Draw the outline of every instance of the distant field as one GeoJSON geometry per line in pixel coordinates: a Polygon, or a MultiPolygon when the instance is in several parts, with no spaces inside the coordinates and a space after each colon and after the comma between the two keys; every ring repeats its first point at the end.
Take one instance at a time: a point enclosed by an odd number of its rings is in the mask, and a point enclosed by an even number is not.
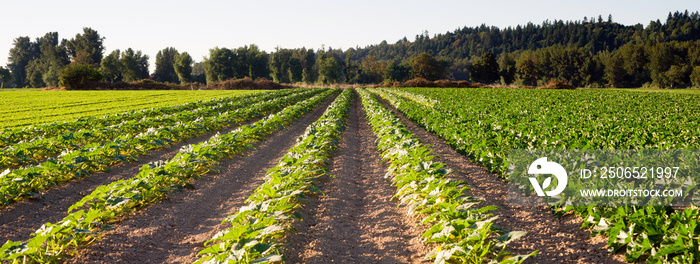
{"type": "Polygon", "coordinates": [[[0,92],[0,129],[20,127],[60,121],[73,121],[81,117],[93,116],[97,117],[121,113],[128,111],[178,105],[186,103],[258,92],[254,90],[208,90],[204,91],[4,91],[0,92]]]}
{"type": "MultiPolygon", "coordinates": [[[[700,89],[659,89],[639,88],[627,89],[623,89],[619,88],[621,89],[612,89],[615,90],[637,92],[656,92],[667,93],[688,94],[696,94],[700,95],[700,89]]],[[[603,89],[601,90],[605,90],[607,89],[603,89]]]]}

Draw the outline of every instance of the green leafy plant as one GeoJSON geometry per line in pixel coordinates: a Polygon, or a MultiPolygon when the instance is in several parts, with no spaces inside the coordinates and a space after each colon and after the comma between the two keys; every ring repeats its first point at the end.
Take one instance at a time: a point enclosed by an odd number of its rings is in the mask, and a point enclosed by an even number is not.
{"type": "MultiPolygon", "coordinates": [[[[524,235],[523,231],[506,231],[492,226],[492,221],[498,217],[487,212],[498,208],[491,206],[476,208],[477,198],[463,196],[463,192],[469,189],[466,182],[452,181],[444,176],[451,172],[444,168],[444,164],[432,161],[435,156],[431,155],[428,147],[423,145],[417,137],[407,130],[400,120],[384,107],[367,91],[359,89],[366,116],[377,138],[377,148],[383,159],[389,163],[387,175],[397,187],[396,199],[407,205],[410,214],[424,216],[422,223],[431,226],[423,235],[427,243],[436,243],[438,247],[426,256],[426,260],[433,259],[435,264],[448,263],[519,263],[536,253],[514,256],[506,251],[506,244],[524,235]]],[[[374,89],[369,90],[373,92],[379,92],[374,89]]]]}
{"type": "MultiPolygon", "coordinates": [[[[647,92],[629,92],[602,90],[589,90],[573,91],[473,89],[468,90],[415,88],[401,91],[396,89],[377,89],[377,93],[409,118],[430,132],[439,136],[455,149],[505,179],[508,164],[506,154],[510,149],[697,149],[700,144],[700,129],[696,107],[697,96],[690,94],[647,92]],[[430,106],[425,104],[425,99],[440,102],[430,106]]],[[[646,261],[652,263],[695,263],[700,256],[697,217],[700,209],[692,206],[679,211],[669,207],[578,207],[568,206],[552,208],[558,216],[573,213],[578,214],[585,220],[581,228],[591,229],[593,235],[608,235],[609,250],[616,252],[623,251],[628,262],[646,261]]]]}

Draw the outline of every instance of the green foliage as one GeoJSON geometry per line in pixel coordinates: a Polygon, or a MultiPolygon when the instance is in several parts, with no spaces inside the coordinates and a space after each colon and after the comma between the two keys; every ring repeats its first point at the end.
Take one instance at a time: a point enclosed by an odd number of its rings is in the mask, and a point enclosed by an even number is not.
{"type": "Polygon", "coordinates": [[[499,66],[497,61],[495,57],[491,52],[487,52],[480,58],[471,65],[469,67],[470,76],[471,80],[475,82],[488,83],[494,83],[500,79],[499,74],[499,66]]]}
{"type": "Polygon", "coordinates": [[[189,83],[193,81],[192,76],[192,72],[193,60],[191,56],[187,52],[183,52],[176,57],[174,65],[174,69],[176,73],[181,84],[189,83]]]}
{"type": "Polygon", "coordinates": [[[372,56],[367,56],[362,60],[361,65],[361,70],[359,80],[362,83],[380,83],[384,81],[384,75],[386,75],[386,64],[381,62],[377,61],[376,57],[372,56]]]}
{"type": "Polygon", "coordinates": [[[64,68],[60,76],[60,80],[59,84],[69,90],[76,89],[81,89],[91,82],[95,82],[100,81],[104,78],[101,72],[97,69],[92,68],[90,65],[82,64],[71,64],[64,68]]]}
{"type": "Polygon", "coordinates": [[[123,67],[120,57],[120,50],[118,49],[113,51],[101,61],[101,65],[100,69],[104,75],[105,80],[112,83],[116,82],[121,81],[122,77],[123,67]]]}
{"type": "Polygon", "coordinates": [[[394,61],[390,61],[386,66],[386,70],[384,76],[384,80],[402,82],[406,81],[410,78],[411,74],[411,66],[403,64],[398,64],[394,61]]]}
{"type": "Polygon", "coordinates": [[[274,82],[283,83],[290,83],[289,66],[290,68],[289,62],[292,58],[293,54],[291,50],[287,49],[281,49],[277,48],[275,52],[271,56],[271,60],[270,64],[271,74],[274,82]]]}
{"type": "Polygon", "coordinates": [[[5,67],[0,66],[0,89],[5,88],[5,86],[11,82],[13,77],[9,69],[3,68],[5,67]]]}
{"type": "MultiPolygon", "coordinates": [[[[509,90],[487,89],[453,90],[421,88],[408,90],[438,102],[429,107],[421,97],[402,94],[412,101],[397,98],[389,101],[410,118],[431,132],[446,140],[452,147],[493,172],[503,176],[508,169],[506,151],[514,149],[696,149],[700,144],[700,127],[695,124],[698,113],[695,108],[698,94],[632,92],[595,90],[561,91],[545,90],[509,90]],[[606,133],[591,133],[591,131],[606,131],[606,133]],[[621,123],[613,120],[626,120],[621,123]]],[[[584,219],[583,228],[593,228],[594,235],[599,233],[609,236],[609,247],[614,251],[623,250],[627,261],[633,262],[646,260],[650,263],[694,263],[700,254],[698,247],[700,240],[696,230],[698,209],[692,206],[682,210],[666,207],[578,207],[552,208],[560,215],[574,212],[584,219]]]]}
{"type": "Polygon", "coordinates": [[[537,80],[539,75],[539,71],[534,58],[529,55],[527,55],[517,63],[517,76],[521,81],[523,85],[532,86],[537,86],[537,80]]]}
{"type": "Polygon", "coordinates": [[[303,70],[302,75],[302,81],[306,83],[315,83],[318,77],[318,72],[314,67],[316,64],[316,60],[317,60],[315,52],[311,49],[307,50],[304,48],[295,51],[301,59],[302,63],[303,70]]]}
{"type": "Polygon", "coordinates": [[[103,57],[104,49],[103,43],[105,38],[99,35],[99,33],[91,28],[85,27],[83,30],[83,34],[77,34],[73,39],[66,41],[67,52],[73,57],[75,62],[89,64],[99,66],[103,57]],[[77,58],[81,58],[80,60],[76,60],[77,58]]]}
{"type": "Polygon", "coordinates": [[[177,83],[179,79],[174,67],[176,59],[179,55],[179,53],[176,49],[172,47],[168,47],[158,52],[155,58],[155,68],[154,77],[155,81],[162,82],[177,83]]]}
{"type": "MultiPolygon", "coordinates": [[[[251,148],[251,143],[262,140],[266,136],[282,129],[294,120],[308,112],[330,95],[332,91],[327,91],[308,100],[285,108],[285,101],[273,100],[267,104],[267,109],[254,104],[247,108],[252,113],[266,113],[273,112],[277,109],[284,108],[280,113],[276,113],[250,125],[246,125],[225,135],[215,135],[210,140],[197,144],[183,147],[173,159],[150,164],[141,168],[140,172],[132,179],[116,181],[98,188],[68,209],[68,215],[62,220],[56,223],[48,223],[34,233],[32,238],[25,242],[17,242],[9,241],[0,248],[0,259],[7,261],[20,261],[27,258],[44,263],[58,262],[68,254],[70,248],[86,245],[95,240],[105,228],[106,224],[114,221],[121,216],[137,208],[166,198],[168,193],[189,186],[188,180],[200,178],[214,168],[219,160],[243,153],[251,148]],[[23,248],[28,250],[17,250],[23,248]]],[[[226,115],[236,115],[236,111],[230,111],[226,115]]]]}
{"type": "Polygon", "coordinates": [[[624,62],[620,54],[615,54],[611,55],[611,57],[607,60],[607,64],[605,68],[605,78],[609,87],[629,87],[629,83],[627,79],[627,74],[624,68],[624,62]]]}
{"type": "Polygon", "coordinates": [[[121,71],[122,81],[126,82],[130,82],[149,78],[149,61],[148,63],[149,56],[144,54],[140,50],[135,52],[132,48],[128,48],[122,52],[121,57],[119,61],[121,65],[120,67],[121,71]]]}
{"type": "Polygon", "coordinates": [[[700,87],[700,66],[695,66],[693,69],[693,70],[690,77],[692,85],[695,87],[700,87]]]}
{"type": "Polygon", "coordinates": [[[340,76],[338,63],[335,57],[329,56],[320,60],[319,67],[319,81],[324,84],[335,83],[339,81],[340,76]]]}
{"type": "Polygon", "coordinates": [[[12,73],[15,87],[23,87],[27,85],[26,78],[27,74],[26,72],[26,68],[30,61],[36,57],[32,53],[33,48],[31,40],[27,37],[19,37],[13,40],[13,46],[10,50],[10,54],[8,58],[8,68],[12,73]]]}
{"type": "Polygon", "coordinates": [[[43,73],[45,70],[45,65],[43,65],[39,59],[35,59],[28,64],[26,68],[27,76],[27,81],[29,86],[37,88],[46,86],[43,80],[43,73]]]}
{"type": "Polygon", "coordinates": [[[145,117],[172,114],[180,110],[151,112],[150,110],[140,111],[146,109],[159,109],[181,105],[185,107],[191,103],[201,100],[234,96],[256,92],[248,90],[206,90],[198,91],[181,90],[177,91],[75,91],[68,93],[57,91],[3,91],[3,99],[5,103],[0,105],[0,148],[9,143],[14,143],[20,141],[30,141],[40,138],[52,137],[65,133],[69,133],[95,126],[108,126],[115,125],[130,119],[139,120],[145,117]],[[99,119],[99,124],[94,123],[95,119],[99,119]],[[23,130],[27,125],[32,127],[23,130]],[[24,106],[18,109],[18,105],[24,106]]]}
{"type": "Polygon", "coordinates": [[[499,69],[499,74],[501,78],[502,83],[507,85],[512,83],[515,81],[516,67],[516,62],[514,58],[509,54],[500,54],[498,63],[499,69]]]}
{"type": "Polygon", "coordinates": [[[241,78],[246,76],[252,79],[269,78],[270,72],[270,64],[269,66],[270,57],[268,53],[260,50],[256,45],[252,44],[251,45],[243,48],[243,50],[247,48],[246,53],[246,57],[244,61],[244,65],[242,67],[242,76],[238,76],[241,78]]]}
{"type": "MultiPolygon", "coordinates": [[[[430,226],[423,235],[427,242],[437,244],[436,248],[426,256],[424,260],[435,259],[433,263],[486,263],[521,263],[530,256],[535,256],[536,251],[528,255],[511,256],[505,249],[507,244],[527,233],[522,231],[506,231],[492,226],[492,221],[498,218],[487,212],[498,209],[495,205],[478,208],[478,198],[464,197],[464,191],[470,190],[466,182],[450,180],[446,175],[450,173],[449,169],[444,168],[445,164],[432,161],[436,156],[431,155],[428,147],[422,144],[418,138],[405,128],[401,121],[367,92],[359,90],[366,116],[377,138],[377,148],[383,159],[390,164],[385,178],[389,178],[397,188],[396,198],[401,204],[408,206],[408,214],[424,217],[421,223],[430,226]],[[491,239],[495,234],[497,239],[491,239]]],[[[397,105],[398,98],[383,91],[371,89],[370,92],[376,93],[393,105],[397,105]]],[[[427,98],[419,96],[415,98],[430,107],[436,102],[427,98]]]]}
{"type": "Polygon", "coordinates": [[[288,80],[292,83],[294,83],[301,82],[302,78],[303,70],[301,63],[302,62],[298,59],[299,58],[293,57],[289,59],[288,63],[289,67],[288,68],[288,80]]]}
{"type": "Polygon", "coordinates": [[[13,148],[18,150],[4,152],[0,157],[2,168],[12,168],[7,177],[0,177],[0,196],[7,204],[52,186],[57,185],[78,177],[85,177],[92,173],[107,170],[110,166],[121,162],[130,161],[153,150],[205,133],[258,117],[267,111],[284,108],[280,106],[271,106],[271,102],[284,102],[307,98],[316,93],[316,91],[299,92],[292,95],[285,91],[272,93],[272,97],[262,93],[244,97],[239,100],[222,99],[218,102],[208,102],[194,105],[199,107],[186,112],[178,112],[169,116],[125,121],[117,126],[90,128],[84,129],[77,133],[65,134],[28,143],[13,144],[13,148]],[[55,157],[43,163],[35,162],[49,157],[55,157]],[[37,163],[37,166],[17,167],[30,163],[37,163]],[[31,155],[27,155],[27,149],[32,149],[31,155]]]}
{"type": "Polygon", "coordinates": [[[445,64],[438,61],[434,57],[427,53],[423,53],[412,59],[411,64],[411,75],[415,78],[424,78],[428,80],[433,81],[441,79],[445,79],[447,75],[447,68],[445,64]]]}
{"type": "Polygon", "coordinates": [[[60,75],[64,67],[56,65],[51,65],[48,69],[43,75],[43,81],[46,85],[55,87],[59,86],[60,80],[60,75]]]}
{"type": "Polygon", "coordinates": [[[236,70],[234,63],[236,59],[236,55],[232,50],[225,48],[217,48],[210,49],[210,56],[203,63],[204,68],[206,72],[206,79],[207,83],[219,82],[234,78],[236,70]]]}

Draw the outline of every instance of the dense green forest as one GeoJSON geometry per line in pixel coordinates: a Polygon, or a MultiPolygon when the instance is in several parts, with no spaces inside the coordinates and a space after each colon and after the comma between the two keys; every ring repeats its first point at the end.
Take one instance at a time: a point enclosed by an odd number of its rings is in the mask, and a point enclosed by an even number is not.
{"type": "Polygon", "coordinates": [[[501,29],[492,26],[464,27],[451,32],[431,36],[426,32],[415,36],[413,41],[403,38],[392,44],[386,42],[361,48],[339,49],[277,49],[269,53],[253,45],[233,49],[220,47],[210,49],[209,54],[203,61],[195,62],[189,54],[169,47],[159,51],[155,58],[155,73],[149,74],[148,55],[132,49],[113,51],[104,56],[103,37],[93,29],[87,28],[70,40],[59,40],[58,32],[51,32],[33,41],[28,37],[16,37],[6,68],[0,67],[0,80],[5,87],[37,87],[62,85],[70,82],[66,77],[89,74],[92,79],[110,82],[126,82],[144,79],[174,83],[209,83],[244,77],[269,79],[281,83],[358,83],[365,84],[407,80],[412,78],[464,80],[492,84],[539,86],[555,79],[579,87],[677,87],[700,86],[700,13],[687,11],[670,13],[664,22],[657,20],[644,25],[624,25],[614,22],[612,16],[584,18],[579,21],[545,21],[540,26],[532,23],[501,29]]]}

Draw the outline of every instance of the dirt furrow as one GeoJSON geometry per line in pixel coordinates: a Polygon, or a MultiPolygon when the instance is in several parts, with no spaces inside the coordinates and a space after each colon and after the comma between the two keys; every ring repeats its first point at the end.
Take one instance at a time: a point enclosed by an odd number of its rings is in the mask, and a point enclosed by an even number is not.
{"type": "MultiPolygon", "coordinates": [[[[97,187],[115,181],[131,178],[138,174],[140,168],[144,165],[154,161],[170,159],[176,155],[182,146],[199,143],[207,140],[217,132],[205,134],[164,148],[153,151],[144,156],[140,156],[138,161],[118,164],[113,167],[107,172],[98,172],[84,178],[71,181],[47,190],[42,193],[44,199],[34,198],[26,199],[0,209],[0,241],[12,240],[16,241],[28,239],[30,234],[47,222],[57,222],[65,217],[70,206],[92,192],[97,187]]],[[[237,125],[232,127],[220,130],[219,133],[228,133],[241,125],[237,125]]],[[[255,122],[251,121],[245,124],[255,122]]]]}
{"type": "Polygon", "coordinates": [[[560,219],[553,215],[549,207],[528,207],[512,206],[507,203],[508,190],[505,182],[454,150],[439,137],[426,131],[391,106],[385,101],[378,97],[379,101],[393,111],[407,127],[413,133],[426,145],[431,145],[430,149],[439,157],[435,161],[442,162],[455,171],[448,176],[453,179],[467,181],[471,189],[469,195],[485,198],[481,205],[494,205],[500,208],[492,213],[499,216],[494,225],[507,230],[521,230],[528,231],[527,235],[509,244],[508,249],[513,254],[528,254],[535,250],[539,250],[537,256],[527,260],[526,263],[624,263],[624,257],[618,254],[613,255],[607,252],[607,242],[605,238],[598,237],[590,238],[590,232],[580,229],[582,220],[578,217],[568,216],[560,219]]]}
{"type": "Polygon", "coordinates": [[[334,178],[323,179],[318,186],[326,194],[313,197],[305,204],[302,210],[303,221],[295,223],[298,232],[287,237],[290,246],[285,249],[285,254],[288,258],[288,263],[418,263],[429,250],[419,241],[423,229],[415,226],[416,221],[406,216],[405,208],[397,208],[397,203],[390,200],[394,193],[395,188],[382,178],[386,171],[380,164],[381,160],[376,153],[375,137],[364,116],[357,94],[352,103],[347,128],[340,143],[340,148],[334,153],[330,168],[334,178]]]}
{"type": "Polygon", "coordinates": [[[295,139],[303,134],[307,126],[320,117],[333,99],[331,98],[287,128],[270,136],[253,150],[243,156],[223,161],[219,165],[220,173],[213,173],[193,182],[195,189],[172,193],[169,198],[135,213],[117,224],[117,228],[104,234],[104,238],[89,247],[78,250],[77,255],[66,262],[68,263],[191,263],[196,260],[196,254],[203,248],[203,243],[217,233],[230,225],[220,223],[228,216],[236,212],[244,202],[263,181],[264,174],[277,163],[280,158],[296,143],[295,139]]]}

